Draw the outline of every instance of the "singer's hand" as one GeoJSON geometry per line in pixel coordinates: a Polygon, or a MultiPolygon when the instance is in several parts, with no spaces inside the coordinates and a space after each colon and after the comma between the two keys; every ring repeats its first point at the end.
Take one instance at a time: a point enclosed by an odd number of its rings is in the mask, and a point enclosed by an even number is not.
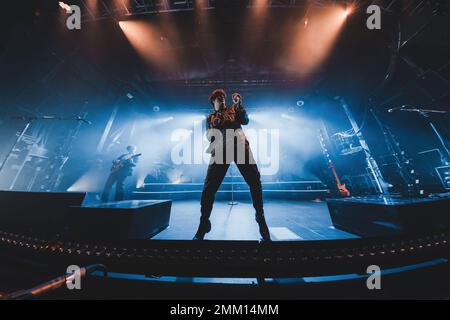
{"type": "Polygon", "coordinates": [[[233,93],[232,98],[233,103],[236,105],[241,105],[242,102],[240,94],[236,93],[233,93]]]}

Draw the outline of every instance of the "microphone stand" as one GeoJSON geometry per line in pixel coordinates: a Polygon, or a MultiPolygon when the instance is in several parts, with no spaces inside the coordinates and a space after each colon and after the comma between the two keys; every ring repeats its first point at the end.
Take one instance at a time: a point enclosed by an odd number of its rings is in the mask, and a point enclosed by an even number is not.
{"type": "Polygon", "coordinates": [[[430,119],[429,121],[429,113],[444,114],[450,114],[450,111],[436,110],[429,109],[413,108],[403,108],[398,110],[398,111],[409,112],[416,112],[418,113],[426,119],[433,131],[437,137],[442,147],[445,151],[447,155],[446,158],[446,164],[447,166],[450,161],[450,152],[446,145],[442,136],[434,124],[430,119]]]}
{"type": "MultiPolygon", "coordinates": [[[[234,201],[234,174],[233,165],[230,165],[230,169],[231,185],[231,200],[228,204],[231,206],[238,205],[238,202],[234,201]]],[[[241,106],[241,102],[239,100],[235,101],[233,97],[233,104],[237,104],[240,106],[241,106]]]]}
{"type": "Polygon", "coordinates": [[[38,120],[70,120],[81,121],[87,124],[91,124],[91,122],[81,117],[69,118],[60,117],[52,116],[44,116],[38,117],[35,116],[31,117],[13,117],[10,119],[17,120],[26,120],[27,122],[17,138],[9,151],[6,156],[0,167],[0,174],[4,168],[4,167],[11,156],[17,145],[20,142],[33,121],[38,120]]]}
{"type": "Polygon", "coordinates": [[[232,206],[236,205],[239,203],[235,201],[234,200],[234,178],[233,167],[231,164],[230,168],[231,186],[232,190],[231,191],[231,200],[228,204],[232,206]]]}

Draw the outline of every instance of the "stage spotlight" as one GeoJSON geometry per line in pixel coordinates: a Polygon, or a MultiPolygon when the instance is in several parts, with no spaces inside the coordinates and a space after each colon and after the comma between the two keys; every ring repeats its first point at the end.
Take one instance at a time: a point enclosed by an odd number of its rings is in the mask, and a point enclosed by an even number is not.
{"type": "Polygon", "coordinates": [[[303,23],[305,28],[308,26],[308,21],[309,23],[308,18],[305,18],[303,23]]]}
{"type": "Polygon", "coordinates": [[[253,0],[249,2],[250,7],[247,11],[248,13],[245,19],[245,23],[243,27],[244,32],[241,39],[244,50],[254,50],[262,44],[264,32],[267,22],[267,18],[269,10],[269,0],[253,0]]]}
{"type": "Polygon", "coordinates": [[[60,7],[66,11],[66,13],[71,13],[71,9],[69,5],[61,1],[60,0],[59,5],[60,7]]]}
{"type": "Polygon", "coordinates": [[[345,23],[347,15],[351,13],[352,7],[335,6],[321,9],[315,8],[310,10],[308,14],[308,27],[305,29],[305,20],[301,19],[294,25],[291,28],[284,38],[287,48],[285,55],[279,61],[280,67],[284,68],[290,72],[294,71],[299,74],[306,76],[315,72],[320,68],[330,53],[345,23]]]}
{"type": "Polygon", "coordinates": [[[99,170],[95,169],[90,169],[84,174],[67,189],[68,192],[96,192],[102,189],[104,181],[103,173],[99,170]]]}
{"type": "Polygon", "coordinates": [[[158,68],[163,72],[172,72],[176,66],[175,51],[172,47],[172,44],[164,37],[165,41],[161,41],[162,34],[166,32],[158,23],[153,23],[146,21],[141,21],[128,20],[124,21],[119,21],[119,25],[125,36],[131,45],[146,63],[158,68]]]}
{"type": "Polygon", "coordinates": [[[145,175],[140,175],[137,179],[136,183],[136,187],[137,189],[142,188],[145,186],[145,175]]]}
{"type": "Polygon", "coordinates": [[[349,6],[345,9],[343,13],[343,17],[346,18],[351,14],[352,14],[354,10],[354,6],[352,5],[349,6]]]}
{"type": "Polygon", "coordinates": [[[178,184],[182,183],[185,181],[184,177],[183,170],[179,168],[175,168],[166,172],[167,176],[169,179],[171,183],[178,184]]]}

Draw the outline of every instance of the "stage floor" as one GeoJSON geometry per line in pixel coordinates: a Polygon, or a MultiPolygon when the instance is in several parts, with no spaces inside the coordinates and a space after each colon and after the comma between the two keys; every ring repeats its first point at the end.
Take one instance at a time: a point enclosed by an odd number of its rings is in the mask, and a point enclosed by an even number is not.
{"type": "MultiPolygon", "coordinates": [[[[266,218],[271,234],[272,240],[284,241],[313,240],[327,240],[357,238],[357,236],[334,228],[325,201],[302,201],[266,200],[265,205],[266,218]]],[[[212,229],[204,239],[217,240],[259,240],[258,226],[254,219],[254,211],[251,202],[238,201],[238,205],[230,206],[227,201],[216,201],[211,217],[212,229]]],[[[169,227],[157,235],[152,239],[171,240],[185,240],[192,239],[198,226],[200,205],[199,201],[189,200],[178,200],[173,202],[169,227]]]]}

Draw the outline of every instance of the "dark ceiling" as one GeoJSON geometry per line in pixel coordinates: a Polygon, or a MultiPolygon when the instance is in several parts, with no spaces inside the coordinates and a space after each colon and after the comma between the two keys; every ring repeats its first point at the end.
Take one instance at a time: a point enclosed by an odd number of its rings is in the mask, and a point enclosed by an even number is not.
{"type": "MultiPolygon", "coordinates": [[[[206,30],[200,26],[198,10],[192,1],[131,1],[127,17],[124,8],[118,9],[101,5],[101,10],[96,17],[83,11],[83,28],[79,31],[70,31],[65,28],[57,1],[32,0],[13,3],[8,10],[2,10],[2,27],[0,31],[3,40],[0,44],[1,97],[7,106],[36,107],[51,99],[65,100],[69,97],[90,100],[101,91],[104,96],[130,92],[144,99],[155,94],[171,96],[176,86],[180,98],[186,92],[205,92],[216,86],[226,86],[248,91],[295,90],[304,94],[320,90],[333,94],[357,93],[359,99],[373,99],[382,106],[391,103],[400,97],[422,100],[435,105],[448,105],[450,88],[450,25],[448,1],[414,1],[410,0],[372,1],[358,1],[358,11],[350,17],[331,54],[321,68],[308,76],[299,77],[280,68],[278,61],[283,44],[289,36],[288,22],[303,18],[308,8],[307,4],[327,5],[337,1],[272,1],[268,16],[260,35],[253,34],[245,20],[250,9],[248,1],[207,1],[205,10],[211,23],[206,30]],[[152,21],[159,25],[169,20],[179,36],[175,39],[169,33],[161,33],[161,37],[170,42],[167,48],[177,53],[177,68],[166,73],[153,66],[146,65],[130,45],[116,21],[124,19],[152,21]],[[363,10],[371,3],[379,4],[383,9],[383,28],[379,31],[371,31],[364,27],[367,15],[363,10]],[[258,42],[252,41],[258,36],[258,42]],[[144,3],[148,6],[137,6],[144,3]]],[[[83,0],[70,2],[84,5],[83,0]]],[[[110,5],[115,2],[102,1],[110,5]]]]}

